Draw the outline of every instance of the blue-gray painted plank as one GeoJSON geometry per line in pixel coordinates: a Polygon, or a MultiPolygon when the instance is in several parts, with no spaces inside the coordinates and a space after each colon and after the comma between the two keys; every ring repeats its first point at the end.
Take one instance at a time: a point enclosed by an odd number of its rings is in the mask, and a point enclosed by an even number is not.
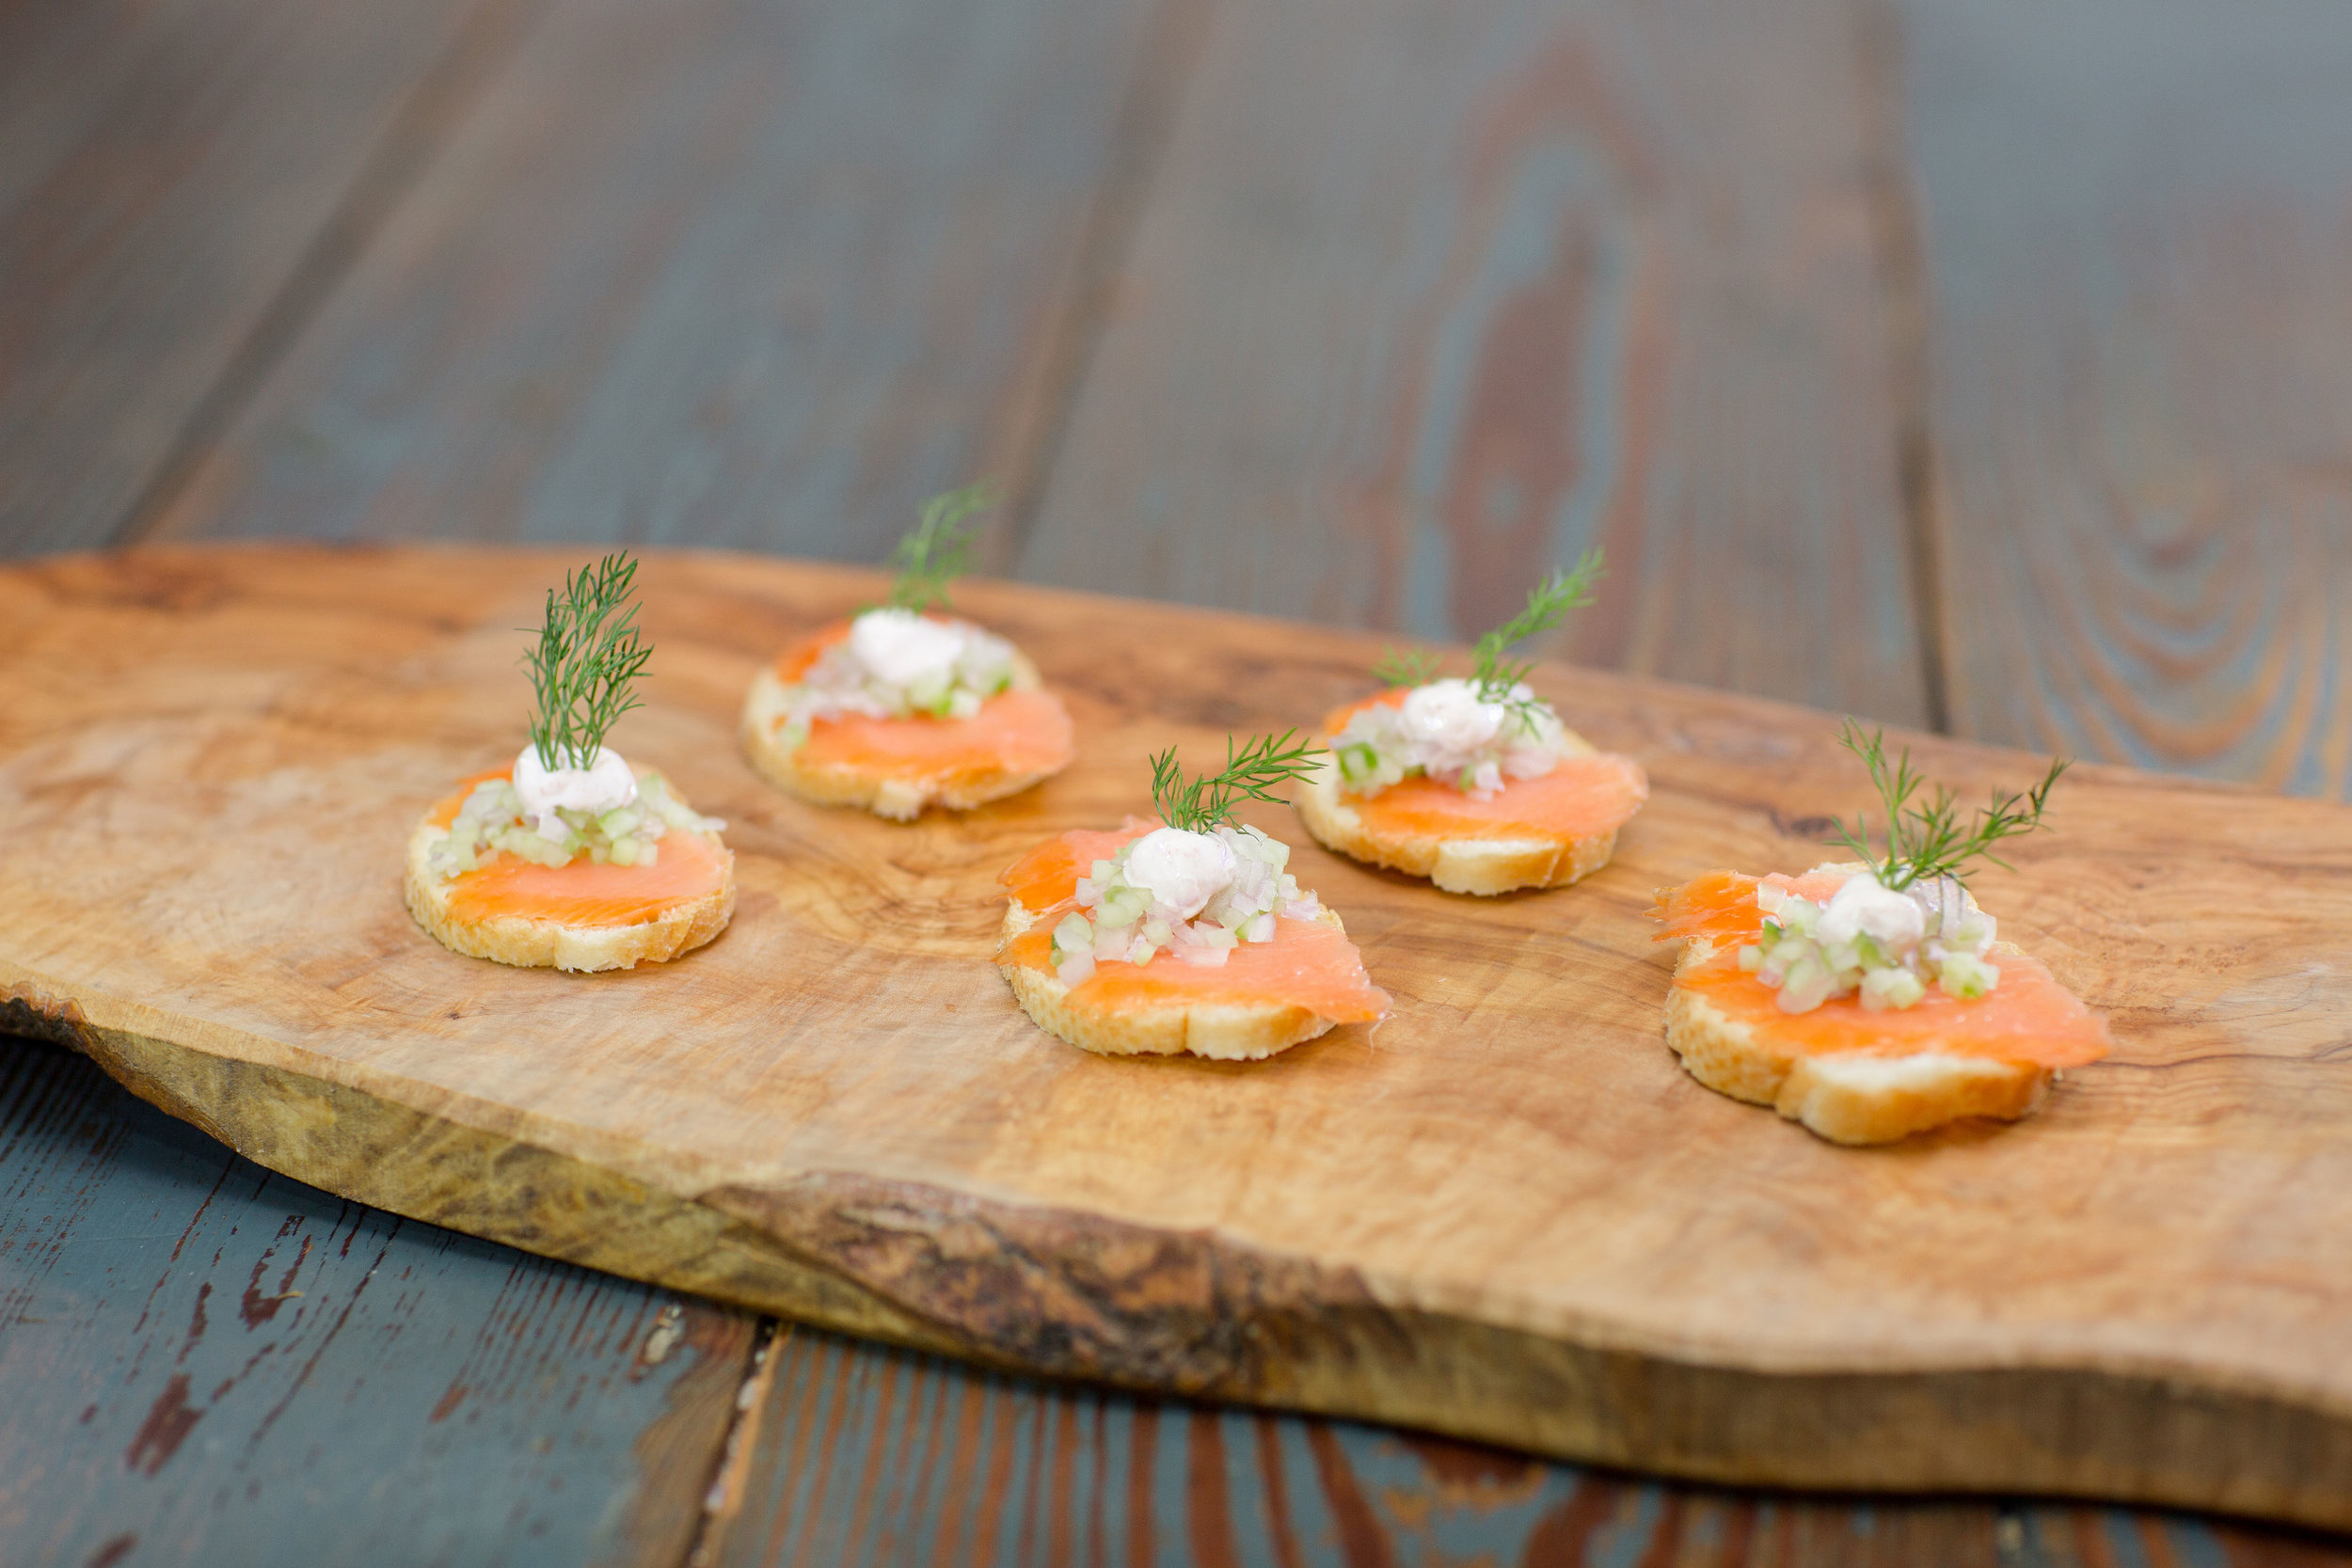
{"type": "Polygon", "coordinates": [[[749,1353],[753,1322],[742,1315],[378,1212],[272,1175],[131,1097],[80,1057],[29,1042],[0,1038],[0,1559],[11,1563],[191,1563],[677,1564],[686,1553],[749,1353]]]}
{"type": "Polygon", "coordinates": [[[1613,576],[1559,642],[1571,657],[1916,723],[1928,715],[1899,487],[1893,359],[1883,320],[1853,6],[1842,0],[1285,0],[1222,10],[1189,87],[1019,570],[1030,579],[1464,640],[1514,613],[1534,578],[1592,545],[1607,547],[1613,576]]]}
{"type": "Polygon", "coordinates": [[[36,0],[0,8],[0,554],[104,545],[291,284],[426,82],[482,41],[471,21],[507,0],[407,0],[321,5],[303,0],[36,0]]]}
{"type": "Polygon", "coordinates": [[[1976,737],[2340,797],[2352,793],[2352,8],[2327,0],[1898,0],[1907,41],[1904,78],[1931,321],[1932,409],[1955,726],[1976,737]]]}
{"type": "Polygon", "coordinates": [[[176,499],[150,521],[158,536],[174,533],[648,540],[874,560],[910,525],[920,499],[986,470],[1017,476],[1050,421],[1098,189],[1120,164],[1118,127],[1154,0],[555,0],[513,69],[458,131],[341,293],[176,499]]]}

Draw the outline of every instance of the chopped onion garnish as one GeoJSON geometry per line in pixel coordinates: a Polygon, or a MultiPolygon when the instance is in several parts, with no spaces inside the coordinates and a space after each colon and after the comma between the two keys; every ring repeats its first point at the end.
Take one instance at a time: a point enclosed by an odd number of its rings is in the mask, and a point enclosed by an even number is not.
{"type": "Polygon", "coordinates": [[[477,868],[502,853],[554,869],[579,860],[632,866],[658,864],[660,838],[672,831],[713,833],[725,827],[720,819],[699,816],[669,793],[659,773],[647,773],[638,780],[638,798],[631,804],[598,814],[560,807],[540,820],[527,815],[519,792],[505,779],[484,780],[467,796],[446,835],[427,851],[430,870],[443,880],[477,868]]]}
{"type": "MultiPolygon", "coordinates": [[[[1076,909],[1055,927],[1050,953],[1057,974],[1084,958],[1089,967],[1111,960],[1145,964],[1163,952],[1171,953],[1182,961],[1207,967],[1221,966],[1240,942],[1272,942],[1278,933],[1277,914],[1295,919],[1317,919],[1323,909],[1313,893],[1300,889],[1286,869],[1289,848],[1253,828],[1220,826],[1211,832],[1223,849],[1229,875],[1191,917],[1127,880],[1126,868],[1133,842],[1111,859],[1095,861],[1074,886],[1076,909]]],[[[1197,887],[1178,896],[1197,895],[1197,887]]]]}
{"type": "Polygon", "coordinates": [[[1824,904],[1767,884],[1757,887],[1756,905],[1765,917],[1758,941],[1738,949],[1738,966],[1777,991],[1776,1006],[1789,1013],[1805,1013],[1837,997],[1857,993],[1866,1010],[1898,1010],[1917,1005],[1931,983],[1950,996],[1972,1001],[1996,989],[2000,972],[1985,956],[1994,943],[1996,922],[1978,908],[1962,884],[1950,876],[1890,892],[1867,871],[1856,873],[1824,904]]]}
{"type": "Polygon", "coordinates": [[[1475,799],[1492,799],[1512,779],[1548,775],[1556,766],[1564,729],[1555,711],[1523,685],[1514,687],[1507,701],[1486,702],[1475,681],[1450,678],[1413,688],[1400,703],[1379,703],[1358,710],[1330,745],[1345,793],[1373,796],[1413,775],[1443,780],[1475,799]]]}
{"type": "Polygon", "coordinates": [[[805,741],[812,721],[852,715],[887,719],[967,719],[977,715],[987,700],[1009,689],[1014,680],[1016,656],[1011,644],[965,621],[895,609],[866,610],[853,623],[851,636],[826,648],[793,686],[771,721],[776,744],[788,752],[805,741]]]}

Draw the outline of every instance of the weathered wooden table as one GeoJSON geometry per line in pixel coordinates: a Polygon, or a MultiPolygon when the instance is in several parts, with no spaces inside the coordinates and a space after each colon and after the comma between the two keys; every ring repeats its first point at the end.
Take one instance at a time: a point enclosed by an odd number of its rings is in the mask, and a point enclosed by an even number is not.
{"type": "MultiPolygon", "coordinates": [[[[28,0],[0,11],[0,549],[20,553],[236,535],[629,539],[874,560],[926,494],[988,471],[1010,492],[985,542],[989,567],[1020,578],[1458,638],[1499,619],[1541,566],[1601,543],[1614,574],[1563,653],[1987,738],[2341,797],[2352,782],[2352,13],[2319,1],[2044,0],[28,0]]],[[[1020,1383],[779,1325],[369,1212],[268,1175],[47,1046],[0,1050],[0,1551],[8,1562],[1221,1563],[2289,1563],[2352,1560],[2332,1544],[2242,1525],[2036,1502],[1800,1499],[1657,1485],[1337,1423],[1204,1411],[1020,1383]]]]}

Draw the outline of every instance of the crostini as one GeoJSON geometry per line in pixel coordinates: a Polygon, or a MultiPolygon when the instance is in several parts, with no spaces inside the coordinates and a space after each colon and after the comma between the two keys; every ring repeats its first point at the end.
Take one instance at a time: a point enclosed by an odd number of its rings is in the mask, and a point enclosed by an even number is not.
{"type": "Polygon", "coordinates": [[[1905,753],[1890,767],[1880,736],[1849,723],[1841,739],[1866,761],[1885,802],[1886,849],[1873,852],[1864,823],[1842,832],[1857,860],[1818,866],[1800,877],[1714,872],[1658,894],[1659,939],[1684,942],[1666,1005],[1665,1037],[1685,1069],[1702,1084],[1734,1098],[1771,1107],[1827,1140],[1851,1146],[1891,1142],[1965,1117],[2016,1120],[2039,1109],[2058,1071],[2103,1058],[2112,1047],[2106,1022],[2066,990],[2042,963],[1997,937],[1995,919],[1979,907],[1963,880],[1966,866],[2005,838],[2041,827],[2049,792],[2067,765],[2061,760],[2025,795],[1998,796],[1965,828],[1947,789],[1915,805],[1921,784],[1905,753]]]}
{"type": "Polygon", "coordinates": [[[622,553],[567,578],[561,595],[550,590],[539,642],[527,657],[538,703],[528,743],[512,764],[471,779],[429,811],[408,840],[405,880],[407,907],[428,934],[457,953],[516,966],[593,973],[668,960],[713,940],[728,924],[736,899],[733,857],[719,836],[724,823],[698,815],[658,772],[638,770],[603,742],[613,722],[638,705],[632,687],[651,656],[637,631],[630,597],[637,563],[622,553]]]}
{"type": "Polygon", "coordinates": [[[1152,759],[1158,822],[1129,816],[1118,830],[1068,832],[1038,847],[1002,874],[1009,896],[996,959],[1019,1003],[1037,1024],[1072,1045],[1107,1055],[1189,1053],[1227,1060],[1263,1059],[1345,1022],[1377,1022],[1391,1001],[1371,980],[1339,917],[1285,870],[1290,849],[1259,830],[1232,822],[1232,808],[1243,800],[1273,800],[1273,788],[1301,774],[1312,753],[1287,735],[1228,747],[1226,767],[1216,775],[1186,780],[1170,751],[1152,759]]]}
{"type": "Polygon", "coordinates": [[[755,676],[741,715],[742,742],[754,768],[783,791],[817,804],[855,806],[892,820],[913,820],[929,805],[962,811],[1021,792],[1067,767],[1075,757],[1072,721],[1060,700],[1043,687],[1037,668],[1011,643],[947,612],[949,583],[961,573],[971,515],[989,503],[984,487],[977,485],[932,499],[893,559],[899,570],[888,603],[823,628],[788,648],[755,676]]]}
{"type": "Polygon", "coordinates": [[[1480,641],[1470,678],[1438,678],[1430,656],[1391,657],[1375,671],[1390,689],[1332,711],[1323,722],[1327,757],[1297,792],[1296,808],[1309,832],[1326,847],[1358,860],[1425,879],[1443,891],[1486,895],[1573,883],[1608,863],[1620,830],[1648,798],[1646,773],[1632,758],[1599,752],[1569,728],[1526,682],[1533,664],[1507,660],[1513,644],[1557,626],[1569,610],[1587,602],[1602,559],[1593,551],[1571,572],[1557,572],[1532,593],[1526,611],[1480,641]]]}

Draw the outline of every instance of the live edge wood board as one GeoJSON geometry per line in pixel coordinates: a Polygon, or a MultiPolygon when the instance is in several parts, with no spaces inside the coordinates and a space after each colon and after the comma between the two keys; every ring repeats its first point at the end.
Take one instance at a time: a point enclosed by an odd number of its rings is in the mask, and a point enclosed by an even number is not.
{"type": "MultiPolygon", "coordinates": [[[[1279,809],[1255,818],[1294,844],[1300,877],[1343,914],[1396,1011],[1257,1065],[1093,1059],[1046,1037],[1019,1013],[991,964],[999,869],[1044,834],[1148,808],[1146,752],[1174,740],[1200,759],[1230,730],[1303,723],[1365,688],[1377,641],[1280,623],[977,582],[958,604],[1025,644],[1073,707],[1084,760],[1042,789],[979,813],[900,826],[778,798],[739,758],[733,721],[754,667],[787,639],[876,595],[872,574],[713,554],[654,555],[641,578],[656,678],[615,740],[731,823],[742,896],[730,932],[676,965],[586,978],[461,959],[418,931],[398,893],[403,837],[428,801],[518,749],[528,689],[516,662],[545,587],[585,552],[230,548],[57,559],[0,572],[0,1021],[69,1037],[135,1090],[275,1169],[359,1200],[559,1257],[838,1327],[1044,1373],[1408,1423],[1549,1453],[1740,1482],[1851,1488],[2035,1490],[2177,1503],[2352,1528],[2352,810],[2089,767],[2069,777],[2048,833],[1979,885],[1985,903],[2115,1025],[2117,1053],[2070,1076],[2039,1118],[1850,1152],[1690,1082],[1661,1040],[1669,959],[1644,917],[1654,889],[1712,866],[1798,869],[1821,858],[1825,817],[1868,802],[1824,714],[1551,665],[1537,683],[1589,736],[1644,760],[1657,789],[1607,870],[1576,889],[1474,902],[1327,856],[1279,809]]],[[[1932,772],[1972,791],[2029,777],[2025,755],[1917,737],[1932,772]]]]}

